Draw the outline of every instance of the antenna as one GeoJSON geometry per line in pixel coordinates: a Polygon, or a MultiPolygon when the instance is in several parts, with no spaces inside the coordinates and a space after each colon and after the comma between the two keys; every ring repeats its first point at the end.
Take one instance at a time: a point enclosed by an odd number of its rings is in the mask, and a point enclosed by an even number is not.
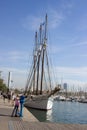
{"type": "Polygon", "coordinates": [[[45,20],[45,43],[47,39],[47,15],[46,13],[45,20]]]}

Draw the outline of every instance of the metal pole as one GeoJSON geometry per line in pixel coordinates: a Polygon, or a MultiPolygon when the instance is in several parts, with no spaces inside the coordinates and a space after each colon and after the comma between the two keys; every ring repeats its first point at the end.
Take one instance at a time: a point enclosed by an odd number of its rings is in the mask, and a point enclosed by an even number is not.
{"type": "Polygon", "coordinates": [[[9,88],[10,80],[10,73],[9,71],[8,78],[8,90],[9,92],[9,88]]]}

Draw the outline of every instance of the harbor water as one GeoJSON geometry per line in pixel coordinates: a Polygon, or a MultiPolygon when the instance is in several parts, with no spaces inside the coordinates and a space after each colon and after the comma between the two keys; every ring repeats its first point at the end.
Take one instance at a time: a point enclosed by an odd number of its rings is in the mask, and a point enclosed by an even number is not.
{"type": "Polygon", "coordinates": [[[54,101],[53,107],[52,110],[44,111],[32,109],[29,108],[29,111],[41,122],[53,122],[60,123],[75,124],[87,124],[87,104],[85,103],[74,102],[70,102],[66,101],[68,102],[60,101],[54,101]]]}

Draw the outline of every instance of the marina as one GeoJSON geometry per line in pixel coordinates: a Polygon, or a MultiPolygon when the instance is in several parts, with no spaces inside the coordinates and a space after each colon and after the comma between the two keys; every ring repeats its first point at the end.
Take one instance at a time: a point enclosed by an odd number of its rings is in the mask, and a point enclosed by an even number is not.
{"type": "Polygon", "coordinates": [[[0,1],[0,130],[87,130],[87,59],[87,1],[77,0],[49,0],[39,1],[34,0],[28,1],[21,0],[15,1],[10,0],[8,1],[0,1]]]}
{"type": "MultiPolygon", "coordinates": [[[[38,33],[36,31],[35,36],[35,47],[33,51],[33,63],[31,66],[30,72],[28,75],[27,81],[24,92],[20,94],[22,94],[22,98],[25,98],[24,102],[23,99],[24,107],[20,105],[21,110],[22,112],[22,107],[24,110],[20,117],[20,113],[18,117],[11,117],[12,109],[13,107],[9,103],[8,101],[4,102],[2,101],[4,100],[0,99],[0,120],[5,120],[4,124],[3,121],[0,122],[3,127],[3,129],[1,127],[0,129],[4,130],[6,129],[9,130],[20,130],[18,129],[27,130],[29,129],[34,130],[32,129],[37,130],[45,129],[50,130],[50,129],[57,130],[61,129],[66,130],[83,129],[85,130],[87,126],[87,115],[86,117],[87,109],[87,98],[86,100],[87,96],[86,92],[84,97],[84,92],[80,92],[76,93],[67,91],[67,83],[64,84],[64,88],[63,89],[63,84],[61,85],[58,84],[54,86],[52,85],[52,81],[50,73],[47,51],[47,24],[47,13],[46,15],[44,24],[40,24],[39,37],[40,35],[39,39],[37,35],[38,33]],[[45,64],[45,59],[46,61],[46,65],[45,64]],[[46,74],[45,75],[45,70],[46,70],[46,74]],[[43,28],[44,25],[44,30],[43,28]],[[47,66],[47,71],[46,68],[47,66]]],[[[10,73],[9,71],[8,84],[8,93],[9,91],[10,73]]],[[[2,82],[3,84],[3,79],[2,82]]]]}
{"type": "Polygon", "coordinates": [[[29,109],[30,112],[33,113],[33,114],[39,121],[44,122],[49,122],[56,123],[54,122],[58,123],[73,124],[87,124],[87,114],[86,116],[87,110],[87,104],[77,102],[61,101],[54,101],[52,110],[46,111],[48,112],[33,109],[29,109]]]}
{"type": "Polygon", "coordinates": [[[3,103],[3,101],[4,100],[0,99],[0,130],[21,130],[19,129],[24,130],[46,130],[44,129],[49,130],[61,130],[59,129],[68,130],[86,130],[87,128],[87,124],[73,124],[69,123],[71,124],[61,123],[53,123],[45,122],[41,122],[32,115],[32,113],[24,109],[24,117],[21,118],[17,117],[11,117],[10,115],[12,110],[12,106],[9,104],[7,103],[9,102],[3,103]]]}

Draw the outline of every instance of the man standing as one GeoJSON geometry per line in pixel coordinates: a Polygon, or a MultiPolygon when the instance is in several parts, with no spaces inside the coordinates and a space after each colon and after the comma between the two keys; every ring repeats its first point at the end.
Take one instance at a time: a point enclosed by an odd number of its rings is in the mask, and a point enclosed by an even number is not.
{"type": "Polygon", "coordinates": [[[23,110],[25,97],[23,94],[20,96],[20,117],[23,117],[23,110]]]}

